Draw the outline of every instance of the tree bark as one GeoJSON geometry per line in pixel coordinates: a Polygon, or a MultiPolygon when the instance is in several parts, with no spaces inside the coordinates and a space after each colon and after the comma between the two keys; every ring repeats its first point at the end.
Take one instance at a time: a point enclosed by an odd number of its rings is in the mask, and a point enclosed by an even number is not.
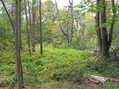
{"type": "MultiPolygon", "coordinates": [[[[102,52],[102,44],[101,46],[102,43],[101,34],[100,21],[100,10],[99,9],[100,5],[100,1],[98,0],[97,1],[96,3],[97,5],[96,18],[96,29],[98,40],[98,42],[99,52],[102,52]]],[[[101,55],[100,53],[98,54],[101,55]]]]}
{"type": "Polygon", "coordinates": [[[29,53],[30,56],[32,56],[31,45],[32,45],[31,42],[31,36],[30,25],[29,27],[30,24],[29,23],[27,11],[27,4],[26,0],[24,0],[25,12],[25,14],[26,18],[25,16],[26,20],[26,25],[27,37],[27,41],[29,53]]]}
{"type": "Polygon", "coordinates": [[[99,48],[100,50],[99,51],[101,56],[109,56],[109,50],[111,46],[112,40],[113,31],[115,22],[116,15],[116,11],[115,7],[116,9],[115,2],[114,0],[111,0],[112,5],[112,9],[113,17],[112,22],[108,33],[107,29],[108,30],[106,25],[107,21],[106,23],[107,18],[106,13],[106,1],[104,0],[97,0],[97,8],[96,21],[96,25],[98,40],[99,48]]]}
{"type": "Polygon", "coordinates": [[[101,0],[100,3],[102,4],[100,4],[102,9],[101,10],[101,31],[102,45],[102,49],[101,56],[108,56],[109,54],[109,50],[107,46],[108,46],[108,39],[107,26],[105,26],[106,24],[106,19],[107,21],[106,14],[106,4],[105,0],[101,0]]]}
{"type": "Polygon", "coordinates": [[[73,0],[69,0],[70,7],[69,8],[71,17],[71,21],[70,24],[71,28],[70,29],[72,30],[68,31],[68,47],[71,47],[72,45],[72,41],[74,30],[74,21],[73,8],[73,0]]]}
{"type": "Polygon", "coordinates": [[[15,40],[16,48],[16,68],[17,74],[16,72],[17,77],[18,87],[18,89],[22,89],[24,85],[23,82],[23,75],[22,68],[21,57],[20,52],[21,54],[21,50],[20,46],[21,48],[20,44],[21,46],[21,41],[20,36],[21,38],[20,34],[21,30],[20,32],[21,28],[21,24],[20,23],[21,15],[20,8],[21,0],[17,0],[16,3],[16,42],[15,40]]]}
{"type": "Polygon", "coordinates": [[[109,42],[108,47],[109,49],[110,47],[112,42],[112,38],[113,32],[115,21],[116,16],[116,12],[115,8],[116,8],[115,4],[115,0],[111,0],[112,6],[112,10],[113,16],[111,25],[109,31],[108,44],[109,42]]]}
{"type": "Polygon", "coordinates": [[[31,14],[32,18],[32,21],[31,19],[32,25],[32,52],[35,52],[35,32],[36,26],[35,28],[36,22],[36,7],[35,9],[36,0],[32,0],[32,16],[31,14]]]}
{"type": "Polygon", "coordinates": [[[41,8],[41,4],[42,6],[41,0],[39,0],[40,5],[39,8],[40,21],[40,53],[42,57],[43,55],[43,38],[42,35],[43,37],[42,28],[42,17],[41,8]]]}
{"type": "Polygon", "coordinates": [[[108,30],[106,25],[107,21],[106,23],[107,18],[106,13],[106,1],[104,0],[97,0],[97,7],[96,22],[96,26],[98,39],[99,49],[100,56],[109,56],[109,51],[112,41],[112,35],[115,21],[115,17],[116,11],[114,8],[115,8],[114,0],[112,0],[112,5],[113,9],[112,7],[113,15],[114,15],[113,18],[111,26],[109,32],[106,30],[108,30]]]}

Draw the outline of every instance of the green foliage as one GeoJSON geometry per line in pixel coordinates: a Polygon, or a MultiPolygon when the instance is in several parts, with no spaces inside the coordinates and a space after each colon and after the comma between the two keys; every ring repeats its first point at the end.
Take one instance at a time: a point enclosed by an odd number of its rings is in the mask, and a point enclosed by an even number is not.
{"type": "Polygon", "coordinates": [[[111,77],[118,78],[119,74],[119,69],[118,71],[119,65],[119,61],[115,59],[112,58],[114,57],[109,57],[111,58],[94,58],[93,62],[89,62],[88,67],[91,74],[99,75],[102,76],[107,77],[111,77]]]}
{"type": "MultiPolygon", "coordinates": [[[[39,57],[39,52],[38,50],[35,52],[33,57],[31,59],[28,55],[27,57],[27,52],[24,51],[24,53],[22,55],[23,68],[24,74],[24,79],[26,84],[33,84],[46,83],[50,81],[70,81],[75,82],[79,81],[80,82],[83,78],[86,73],[87,67],[86,69],[87,64],[90,60],[91,53],[87,51],[82,51],[70,49],[54,49],[48,48],[44,50],[46,51],[45,52],[44,57],[39,57]]],[[[0,73],[4,73],[3,75],[7,74],[6,77],[7,78],[9,78],[15,74],[15,65],[16,64],[12,63],[12,60],[8,60],[10,64],[6,64],[8,63],[4,61],[4,66],[2,62],[1,65],[0,70],[1,72],[0,73]],[[7,70],[4,70],[5,69],[7,70]]],[[[2,60],[1,58],[0,61],[2,60]]],[[[15,62],[15,59],[14,60],[15,62]]]]}
{"type": "Polygon", "coordinates": [[[90,53],[87,51],[79,51],[71,49],[46,49],[45,52],[45,54],[43,58],[41,58],[37,59],[37,58],[32,60],[32,64],[29,64],[25,65],[26,69],[26,71],[32,72],[38,74],[39,79],[48,80],[59,80],[57,81],[61,80],[74,81],[78,81],[82,79],[85,72],[84,73],[84,69],[88,60],[88,57],[90,57],[90,53]]]}
{"type": "MultiPolygon", "coordinates": [[[[109,59],[105,60],[100,59],[100,61],[95,61],[98,59],[91,57],[91,53],[88,51],[83,51],[71,49],[66,49],[67,45],[66,42],[66,38],[63,33],[59,30],[60,28],[59,24],[63,23],[63,29],[66,34],[67,30],[67,27],[69,31],[71,27],[70,24],[71,16],[68,10],[66,9],[58,9],[56,3],[55,3],[51,0],[46,0],[46,1],[42,3],[42,16],[43,42],[45,47],[53,46],[55,48],[46,48],[44,52],[45,53],[43,57],[40,57],[40,51],[36,49],[35,51],[31,58],[28,54],[27,41],[27,36],[26,25],[25,27],[26,22],[24,16],[24,5],[22,5],[22,12],[23,12],[21,17],[23,17],[21,21],[22,28],[21,35],[23,49],[22,50],[21,55],[23,66],[24,79],[26,84],[31,84],[35,85],[44,84],[51,82],[59,84],[61,86],[65,81],[70,82],[81,82],[87,74],[94,74],[111,77],[118,77],[119,75],[119,69],[118,71],[119,65],[118,59],[119,55],[118,48],[119,41],[118,36],[119,32],[118,27],[119,29],[119,15],[116,15],[116,17],[115,21],[116,21],[114,29],[113,34],[112,48],[115,50],[111,52],[111,59],[116,59],[112,61],[112,60],[109,59]],[[66,48],[64,49],[54,49],[56,48],[66,48]],[[67,22],[69,23],[67,26],[67,22]]],[[[73,36],[72,43],[72,48],[87,49],[97,48],[97,39],[95,27],[95,18],[96,6],[89,0],[84,0],[78,5],[74,6],[73,16],[75,20],[74,21],[76,26],[76,21],[80,21],[79,22],[80,27],[74,27],[75,29],[73,36]],[[87,8],[88,3],[89,7],[87,8]]],[[[11,81],[14,83],[15,81],[16,70],[15,57],[15,46],[12,41],[16,38],[13,36],[13,32],[8,19],[5,12],[3,8],[1,8],[0,19],[0,80],[4,80],[7,85],[12,84],[11,81]]],[[[31,25],[31,29],[34,33],[36,35],[32,37],[32,39],[36,45],[36,48],[38,46],[40,42],[39,37],[40,37],[39,32],[39,8],[37,4],[36,3],[36,23],[31,25]]],[[[7,0],[5,4],[8,5],[6,9],[10,10],[10,15],[14,23],[15,17],[15,12],[14,10],[15,0],[7,0]],[[12,4],[14,6],[11,8],[12,4]],[[12,11],[13,8],[13,13],[12,11]]],[[[109,27],[112,22],[113,16],[112,14],[112,7],[110,7],[111,3],[107,2],[107,7],[108,5],[107,12],[108,13],[107,18],[108,18],[107,23],[103,24],[101,27],[109,27]]],[[[103,84],[104,88],[105,89],[119,89],[119,86],[110,82],[108,82],[103,84]]],[[[85,85],[78,88],[81,89],[85,89],[85,85]]],[[[75,88],[71,87],[67,89],[73,89],[75,88]]],[[[114,9],[119,10],[119,8],[117,7],[118,8],[113,8],[114,9]]],[[[30,13],[31,12],[35,12],[31,9],[30,13]]],[[[102,8],[98,7],[100,10],[102,10],[102,8]]],[[[71,8],[71,6],[68,7],[71,8]]],[[[31,6],[31,1],[30,4],[31,6]]],[[[117,5],[118,6],[118,2],[117,5]]]]}
{"type": "Polygon", "coordinates": [[[119,89],[119,85],[111,82],[107,82],[103,84],[104,89],[119,89]]]}

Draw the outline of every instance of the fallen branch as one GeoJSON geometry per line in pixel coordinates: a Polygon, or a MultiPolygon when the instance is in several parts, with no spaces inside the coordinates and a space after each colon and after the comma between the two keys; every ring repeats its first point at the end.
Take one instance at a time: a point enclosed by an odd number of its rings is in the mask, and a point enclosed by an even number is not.
{"type": "Polygon", "coordinates": [[[96,83],[103,83],[108,81],[112,82],[119,83],[119,79],[113,78],[104,77],[92,75],[90,75],[89,80],[96,83]]]}

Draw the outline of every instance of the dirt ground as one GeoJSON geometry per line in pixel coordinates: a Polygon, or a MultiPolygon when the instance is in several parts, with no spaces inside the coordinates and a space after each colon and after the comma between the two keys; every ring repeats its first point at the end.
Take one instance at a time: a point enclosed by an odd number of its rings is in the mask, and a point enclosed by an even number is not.
{"type": "MultiPolygon", "coordinates": [[[[85,89],[103,89],[103,87],[99,85],[94,83],[95,83],[88,80],[85,80],[82,84],[75,84],[73,86],[76,86],[77,85],[79,86],[81,85],[81,86],[84,86],[85,87],[85,89]]],[[[68,89],[68,88],[34,88],[34,87],[25,86],[25,88],[24,89],[68,89]]],[[[1,84],[0,89],[9,89],[7,87],[2,86],[1,84]]],[[[17,88],[11,88],[11,89],[17,89],[17,88]]],[[[71,89],[75,89],[75,88],[71,88],[71,89]]],[[[76,89],[77,89],[77,88],[76,89]]]]}

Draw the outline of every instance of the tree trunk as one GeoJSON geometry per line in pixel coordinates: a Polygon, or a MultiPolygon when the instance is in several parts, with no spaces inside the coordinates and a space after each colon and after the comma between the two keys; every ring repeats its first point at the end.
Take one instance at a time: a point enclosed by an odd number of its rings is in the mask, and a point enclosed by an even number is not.
{"type": "Polygon", "coordinates": [[[42,3],[41,5],[41,0],[39,0],[40,5],[39,8],[40,21],[40,53],[42,57],[43,53],[43,40],[41,39],[43,39],[42,35],[43,37],[42,28],[42,18],[41,7],[42,3]]]}
{"type": "Polygon", "coordinates": [[[102,54],[100,54],[102,51],[102,44],[101,46],[102,43],[101,34],[100,21],[100,12],[99,8],[100,6],[100,2],[101,1],[97,0],[96,5],[97,3],[97,7],[96,18],[96,28],[98,40],[99,53],[100,56],[102,54]]]}
{"type": "Polygon", "coordinates": [[[70,27],[68,30],[69,30],[68,33],[68,47],[71,47],[72,45],[72,41],[74,30],[74,21],[73,8],[73,0],[69,0],[70,7],[69,8],[71,19],[69,22],[70,24],[69,28],[70,27]]]}
{"type": "Polygon", "coordinates": [[[36,0],[32,0],[32,16],[31,14],[32,18],[32,22],[31,20],[32,24],[32,51],[35,52],[35,33],[36,25],[35,27],[36,23],[36,10],[35,3],[36,5],[36,0]]]}
{"type": "Polygon", "coordinates": [[[102,45],[102,50],[101,55],[104,56],[108,56],[109,54],[108,41],[108,35],[107,30],[107,26],[105,26],[106,22],[106,18],[107,20],[106,15],[106,4],[105,0],[101,0],[100,4],[101,3],[100,5],[102,6],[101,9],[102,7],[101,12],[101,31],[102,45]]]}
{"type": "Polygon", "coordinates": [[[109,30],[109,31],[108,44],[109,42],[108,48],[110,48],[112,41],[112,36],[114,27],[116,15],[116,9],[114,8],[116,8],[115,4],[115,0],[111,0],[112,6],[112,10],[113,16],[111,26],[109,30]]]}
{"type": "Polygon", "coordinates": [[[17,77],[18,87],[18,89],[22,89],[24,85],[23,84],[23,75],[22,68],[21,57],[20,53],[21,51],[20,47],[22,46],[20,46],[21,44],[20,36],[21,38],[20,34],[21,30],[20,32],[21,29],[21,25],[20,23],[21,15],[20,8],[21,0],[17,0],[16,3],[16,42],[15,40],[16,48],[16,68],[17,74],[16,72],[17,77]]]}
{"type": "Polygon", "coordinates": [[[31,36],[30,25],[29,27],[30,24],[29,23],[27,11],[27,4],[26,0],[24,0],[25,5],[24,3],[25,7],[25,11],[26,19],[26,25],[27,37],[27,41],[29,53],[30,56],[32,56],[31,45],[31,36]]]}
{"type": "Polygon", "coordinates": [[[97,8],[96,19],[96,23],[97,33],[98,39],[99,51],[99,55],[102,56],[108,56],[109,55],[108,40],[108,36],[107,27],[105,26],[106,24],[106,5],[105,0],[97,0],[97,8]]]}
{"type": "Polygon", "coordinates": [[[31,51],[35,50],[34,46],[33,48],[33,39],[34,41],[33,37],[34,39],[33,35],[32,26],[33,28],[32,23],[32,11],[30,6],[30,2],[28,0],[28,8],[29,20],[29,30],[31,38],[31,48],[32,50],[31,51]]]}

